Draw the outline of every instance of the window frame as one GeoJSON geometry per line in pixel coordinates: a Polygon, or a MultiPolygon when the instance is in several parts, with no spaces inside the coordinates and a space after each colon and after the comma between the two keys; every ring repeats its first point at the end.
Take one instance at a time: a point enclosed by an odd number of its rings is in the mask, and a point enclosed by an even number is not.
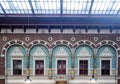
{"type": "Polygon", "coordinates": [[[16,60],[21,60],[22,66],[22,71],[21,75],[23,75],[23,58],[11,58],[11,75],[14,75],[13,70],[13,61],[16,60]]]}
{"type": "Polygon", "coordinates": [[[79,56],[78,61],[78,76],[86,76],[90,75],[90,58],[80,58],[79,56]],[[79,67],[80,69],[79,64],[80,59],[81,60],[87,60],[88,62],[88,75],[80,75],[79,72],[79,67]]]}
{"type": "Polygon", "coordinates": [[[100,75],[103,76],[108,76],[112,75],[112,58],[101,58],[100,61],[100,75]],[[102,66],[101,68],[102,64],[102,60],[109,60],[110,62],[110,74],[108,75],[102,75],[102,66]]]}
{"type": "Polygon", "coordinates": [[[38,60],[43,60],[44,62],[44,71],[43,75],[38,74],[39,76],[43,76],[46,75],[46,62],[45,57],[40,57],[42,58],[36,57],[34,57],[33,60],[33,75],[37,75],[35,73],[35,61],[38,60]]]}
{"type": "Polygon", "coordinates": [[[56,67],[55,74],[58,75],[67,75],[68,73],[68,62],[67,58],[56,58],[56,67]],[[58,73],[57,66],[58,60],[65,60],[66,62],[66,74],[56,74],[58,73]]]}

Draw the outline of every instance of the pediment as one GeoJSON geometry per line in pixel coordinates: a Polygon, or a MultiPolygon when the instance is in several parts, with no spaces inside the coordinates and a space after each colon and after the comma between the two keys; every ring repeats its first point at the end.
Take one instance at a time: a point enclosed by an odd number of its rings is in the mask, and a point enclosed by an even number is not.
{"type": "Polygon", "coordinates": [[[10,54],[10,56],[24,56],[21,50],[17,47],[15,47],[10,54]]]}
{"type": "Polygon", "coordinates": [[[55,53],[55,56],[68,56],[68,54],[63,47],[59,47],[61,48],[55,53]]]}
{"type": "Polygon", "coordinates": [[[104,57],[102,56],[107,57],[113,56],[113,55],[109,49],[110,48],[105,47],[107,48],[103,48],[105,49],[100,53],[100,56],[104,57]]]}
{"type": "Polygon", "coordinates": [[[40,48],[42,47],[39,47],[34,51],[33,56],[46,56],[45,52],[40,48]]]}
{"type": "Polygon", "coordinates": [[[91,56],[91,55],[88,50],[84,47],[78,52],[77,56],[83,56],[81,57],[87,56],[91,56]]]}

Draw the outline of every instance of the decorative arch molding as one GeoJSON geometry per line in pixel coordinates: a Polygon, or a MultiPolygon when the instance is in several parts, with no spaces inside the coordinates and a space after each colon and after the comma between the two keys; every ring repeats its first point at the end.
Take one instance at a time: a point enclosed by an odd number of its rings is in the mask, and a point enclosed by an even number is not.
{"type": "Polygon", "coordinates": [[[35,40],[31,42],[28,44],[28,49],[31,50],[31,48],[37,45],[41,45],[47,48],[47,50],[50,46],[51,45],[47,42],[43,40],[35,40]]]}
{"type": "Polygon", "coordinates": [[[76,51],[76,48],[82,45],[86,45],[90,47],[94,50],[95,46],[96,45],[92,42],[88,40],[83,40],[76,42],[73,46],[75,49],[76,51]]]}
{"type": "Polygon", "coordinates": [[[106,45],[113,46],[111,47],[115,48],[116,51],[119,51],[120,49],[118,44],[113,41],[109,40],[104,40],[102,41],[97,44],[96,45],[97,50],[98,49],[102,46],[106,45]]]}
{"type": "Polygon", "coordinates": [[[12,40],[6,43],[3,47],[1,53],[1,57],[5,57],[7,51],[9,47],[13,46],[14,45],[19,45],[23,47],[25,50],[27,48],[27,44],[23,41],[17,39],[13,39],[15,40],[12,40]]]}
{"type": "Polygon", "coordinates": [[[66,40],[58,40],[54,42],[51,44],[52,49],[53,48],[54,48],[59,45],[64,45],[70,48],[70,51],[73,47],[72,43],[66,40]]]}

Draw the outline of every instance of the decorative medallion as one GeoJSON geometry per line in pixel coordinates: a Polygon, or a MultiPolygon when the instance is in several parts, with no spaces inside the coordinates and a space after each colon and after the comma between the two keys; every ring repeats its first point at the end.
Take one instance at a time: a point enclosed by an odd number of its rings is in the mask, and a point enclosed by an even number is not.
{"type": "Polygon", "coordinates": [[[28,41],[30,40],[30,37],[25,37],[25,40],[28,41]]]}
{"type": "Polygon", "coordinates": [[[6,41],[7,39],[6,35],[5,37],[4,35],[2,38],[3,41],[6,41]]]}
{"type": "Polygon", "coordinates": [[[52,37],[48,37],[48,41],[52,41],[54,39],[52,37]]]}
{"type": "Polygon", "coordinates": [[[77,39],[75,37],[71,37],[71,41],[75,41],[77,39]]]}
{"type": "Polygon", "coordinates": [[[120,37],[116,37],[116,41],[120,41],[120,37]]]}
{"type": "Polygon", "coordinates": [[[98,41],[98,37],[94,37],[94,41],[98,41]]]}

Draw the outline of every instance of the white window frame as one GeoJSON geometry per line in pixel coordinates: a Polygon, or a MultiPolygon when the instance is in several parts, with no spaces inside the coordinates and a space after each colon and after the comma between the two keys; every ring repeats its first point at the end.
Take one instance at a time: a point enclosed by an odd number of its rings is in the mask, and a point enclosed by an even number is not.
{"type": "Polygon", "coordinates": [[[67,75],[68,73],[68,67],[67,69],[68,65],[68,61],[67,58],[56,58],[56,67],[55,74],[60,75],[67,75]],[[58,72],[57,67],[58,60],[65,60],[66,62],[66,74],[57,74],[57,70],[58,72]]]}
{"type": "Polygon", "coordinates": [[[22,62],[22,74],[20,75],[23,75],[23,58],[17,58],[19,57],[15,58],[11,58],[11,75],[15,75],[13,73],[13,60],[21,60],[22,62]]]}
{"type": "Polygon", "coordinates": [[[80,58],[79,56],[78,61],[78,76],[86,76],[90,75],[90,58],[80,58]],[[81,60],[88,60],[88,75],[80,75],[79,72],[79,61],[81,60]]]}
{"type": "Polygon", "coordinates": [[[37,75],[35,74],[35,62],[36,60],[43,60],[44,61],[44,74],[39,76],[40,76],[46,75],[46,60],[45,60],[45,57],[42,57],[40,56],[40,57],[33,57],[33,75],[37,75]],[[41,57],[41,58],[40,58],[41,57]]]}
{"type": "Polygon", "coordinates": [[[101,74],[101,67],[102,63],[101,65],[103,59],[104,60],[110,60],[110,75],[112,75],[112,58],[100,58],[100,75],[103,76],[105,76],[101,74]]]}

